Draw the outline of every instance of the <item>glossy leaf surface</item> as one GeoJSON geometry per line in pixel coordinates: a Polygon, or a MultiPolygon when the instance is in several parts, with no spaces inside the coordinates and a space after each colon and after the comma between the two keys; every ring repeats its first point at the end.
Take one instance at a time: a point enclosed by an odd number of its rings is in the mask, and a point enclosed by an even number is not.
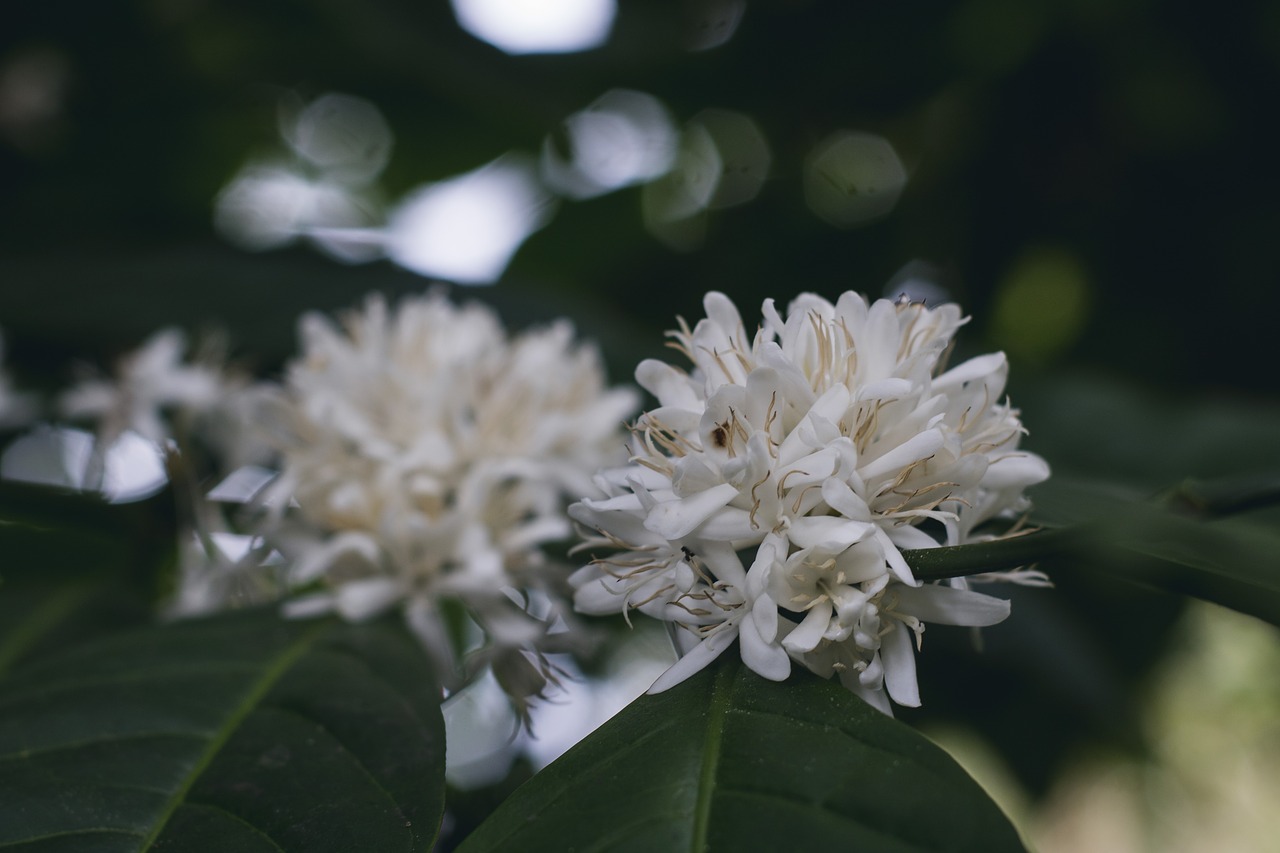
{"type": "Polygon", "coordinates": [[[426,850],[434,838],[443,808],[443,729],[438,690],[417,644],[396,625],[353,626],[331,621],[286,622],[273,612],[258,611],[118,634],[17,669],[0,686],[0,848],[16,851],[277,851],[426,850]]]}
{"type": "Polygon", "coordinates": [[[543,850],[607,851],[862,850],[889,853],[913,851],[1000,851],[1024,849],[1003,813],[948,755],[907,726],[876,711],[838,685],[801,672],[785,683],[769,682],[743,668],[732,651],[705,671],[661,694],[643,696],[515,792],[459,849],[466,852],[543,850]]]}

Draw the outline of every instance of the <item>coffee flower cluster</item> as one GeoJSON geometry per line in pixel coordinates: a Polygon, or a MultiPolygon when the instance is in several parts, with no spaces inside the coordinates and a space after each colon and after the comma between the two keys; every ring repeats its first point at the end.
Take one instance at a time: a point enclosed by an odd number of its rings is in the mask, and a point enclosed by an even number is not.
{"type": "Polygon", "coordinates": [[[281,454],[281,473],[265,500],[275,510],[265,532],[286,558],[287,611],[297,616],[330,611],[356,621],[398,607],[441,663],[445,681],[461,650],[447,638],[441,603],[458,602],[483,632],[491,651],[538,646],[555,623],[555,596],[544,596],[542,611],[530,606],[530,591],[550,589],[541,546],[572,533],[564,508],[571,498],[593,492],[591,473],[622,455],[621,425],[636,410],[634,391],[606,388],[597,351],[573,342],[572,329],[564,321],[509,338],[493,312],[477,304],[459,307],[436,294],[406,299],[394,309],[374,295],[339,328],[318,313],[301,322],[302,354],[291,366],[267,418],[281,454]]]}
{"type": "Polygon", "coordinates": [[[954,332],[965,322],[957,306],[866,299],[849,291],[834,304],[811,293],[795,299],[784,317],[770,300],[763,304],[763,325],[750,336],[730,299],[715,292],[705,298],[706,319],[672,333],[676,347],[694,364],[691,373],[652,359],[639,364],[635,377],[660,404],[640,417],[634,428],[632,462],[596,477],[608,498],[581,500],[569,512],[589,532],[582,548],[594,558],[572,576],[577,610],[596,615],[634,610],[670,623],[682,657],[651,688],[657,692],[678,683],[724,652],[736,638],[745,665],[766,678],[783,680],[795,662],[840,682],[881,709],[920,703],[913,652],[927,623],[988,626],[1008,616],[1009,602],[970,590],[966,581],[924,585],[914,577],[901,551],[972,542],[981,523],[1027,510],[1023,489],[1049,476],[1044,460],[1017,447],[1024,431],[1015,410],[1002,400],[1008,365],[1002,353],[983,355],[945,369],[954,332]]]}

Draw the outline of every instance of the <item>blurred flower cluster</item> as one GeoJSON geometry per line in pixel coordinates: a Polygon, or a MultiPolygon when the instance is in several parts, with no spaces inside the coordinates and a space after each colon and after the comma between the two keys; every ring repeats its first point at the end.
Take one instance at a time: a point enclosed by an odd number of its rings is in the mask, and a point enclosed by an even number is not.
{"type": "Polygon", "coordinates": [[[438,663],[448,685],[455,661],[470,642],[444,608],[458,603],[486,641],[481,656],[507,684],[536,685],[531,694],[555,674],[542,653],[571,647],[576,638],[561,593],[563,570],[548,564],[541,546],[571,535],[564,505],[591,487],[591,473],[621,452],[620,427],[638,403],[631,389],[607,389],[597,351],[574,343],[572,329],[564,321],[509,338],[493,312],[477,304],[457,307],[437,294],[406,300],[393,309],[375,295],[340,328],[314,313],[302,318],[302,355],[289,366],[283,386],[266,394],[258,413],[279,451],[281,475],[264,491],[264,530],[287,560],[281,576],[292,616],[334,611],[356,621],[398,606],[438,663]],[[534,672],[522,665],[533,650],[534,672]]]}
{"type": "MultiPolygon", "coordinates": [[[[795,662],[840,682],[878,708],[920,704],[912,646],[920,644],[926,622],[973,626],[992,625],[1009,615],[1009,602],[970,590],[968,578],[926,585],[914,578],[901,550],[963,544],[980,538],[979,525],[997,518],[1013,519],[1028,508],[1023,489],[1049,476],[1042,458],[1017,448],[1023,431],[1017,411],[1001,400],[1008,369],[1003,353],[988,354],[945,369],[954,333],[965,322],[955,304],[931,308],[905,300],[872,302],[848,291],[835,304],[809,293],[796,298],[784,317],[770,300],[763,304],[763,326],[749,336],[732,301],[717,292],[705,297],[706,320],[671,333],[675,346],[695,365],[692,374],[653,359],[640,364],[635,377],[660,403],[635,425],[631,464],[602,473],[596,481],[610,497],[582,500],[570,514],[591,533],[584,547],[594,558],[573,576],[578,610],[600,614],[634,609],[670,623],[682,657],[652,688],[663,690],[702,668],[738,640],[743,662],[765,678],[784,680],[795,662]]],[[[999,579],[1043,584],[1039,572],[1018,571],[999,579]]]]}
{"type": "MultiPolygon", "coordinates": [[[[444,686],[454,691],[489,666],[520,713],[558,677],[550,653],[582,650],[585,639],[568,604],[567,569],[547,557],[544,546],[572,535],[565,508],[571,500],[596,493],[591,477],[600,467],[624,462],[623,424],[639,405],[634,389],[606,387],[600,356],[593,347],[578,343],[565,320],[509,337],[493,311],[479,304],[457,306],[435,291],[391,306],[376,294],[338,323],[313,313],[300,321],[301,354],[288,365],[282,382],[251,382],[208,352],[188,362],[183,333],[166,328],[119,362],[112,377],[89,375],[59,397],[56,410],[63,419],[94,422],[98,431],[87,470],[63,483],[113,496],[104,475],[110,457],[127,440],[144,443],[171,489],[179,520],[178,569],[164,611],[174,618],[279,601],[286,617],[303,618],[329,612],[356,622],[398,609],[434,661],[444,686]]],[[[32,406],[0,381],[0,414],[31,417],[32,406]]]]}
{"type": "MultiPolygon", "coordinates": [[[[783,681],[795,663],[842,683],[880,709],[920,703],[913,652],[929,622],[978,627],[1005,619],[1009,602],[970,589],[971,581],[1047,582],[1030,569],[921,584],[901,552],[1016,534],[1025,488],[1049,476],[1043,459],[1018,448],[1023,429],[1016,410],[1002,400],[1008,364],[1000,352],[946,367],[955,332],[965,321],[958,308],[842,295],[834,304],[810,293],[798,297],[784,314],[766,300],[761,327],[751,336],[730,299],[715,292],[705,298],[706,319],[670,333],[692,372],[650,359],[639,364],[635,378],[659,403],[633,423],[629,447],[622,426],[639,405],[634,390],[607,387],[598,351],[577,342],[566,320],[510,336],[490,308],[455,304],[438,290],[390,305],[376,294],[337,321],[313,312],[300,320],[301,351],[278,381],[255,381],[227,366],[223,346],[205,345],[188,362],[182,333],[164,329],[119,362],[113,377],[86,376],[56,402],[62,418],[94,422],[97,440],[72,485],[110,495],[110,457],[126,439],[149,449],[161,486],[169,482],[180,528],[177,569],[164,611],[173,618],[277,601],[291,619],[331,614],[356,622],[398,610],[452,692],[489,668],[520,714],[559,679],[553,654],[586,649],[574,610],[596,616],[638,610],[668,623],[681,658],[651,688],[662,691],[705,666],[737,640],[745,664],[764,677],[783,681]],[[574,534],[571,519],[581,527],[591,560],[575,572],[554,555],[574,534]]],[[[33,405],[0,376],[0,416],[31,416],[33,405]]]]}

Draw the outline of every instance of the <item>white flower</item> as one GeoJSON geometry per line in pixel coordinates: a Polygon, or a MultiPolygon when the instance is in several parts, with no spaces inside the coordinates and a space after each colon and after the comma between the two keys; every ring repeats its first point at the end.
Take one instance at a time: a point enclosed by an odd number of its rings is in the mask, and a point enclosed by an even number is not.
{"type": "Polygon", "coordinates": [[[406,299],[394,310],[375,295],[339,329],[318,314],[306,315],[301,324],[303,355],[291,365],[273,417],[284,469],[266,499],[278,518],[270,537],[292,561],[285,584],[299,596],[287,608],[296,615],[333,611],[357,621],[398,606],[443,665],[461,652],[446,641],[440,611],[441,601],[461,602],[496,646],[522,647],[544,636],[555,618],[555,598],[544,600],[544,612],[531,613],[527,589],[546,589],[541,546],[572,533],[564,508],[570,498],[592,489],[592,472],[624,458],[620,426],[637,404],[633,390],[607,389],[596,350],[573,343],[571,326],[563,322],[508,338],[494,313],[478,303],[456,308],[441,293],[406,299]]]}
{"type": "Polygon", "coordinates": [[[978,524],[1027,510],[1024,488],[1049,476],[1044,460],[1017,448],[1023,430],[1016,411],[1001,399],[1008,367],[1003,353],[979,356],[948,370],[943,366],[955,331],[965,322],[957,307],[866,300],[849,291],[834,304],[812,294],[801,295],[783,317],[770,299],[763,304],[764,324],[749,337],[731,300],[719,293],[707,294],[705,320],[670,334],[695,367],[691,374],[653,359],[639,364],[636,380],[657,398],[658,404],[636,424],[632,464],[597,477],[608,498],[582,501],[570,508],[571,516],[594,533],[581,548],[604,551],[572,576],[577,610],[595,615],[634,609],[674,624],[681,658],[651,689],[663,690],[702,668],[738,639],[743,661],[770,680],[786,679],[793,660],[824,676],[838,673],[846,686],[887,712],[890,704],[919,705],[913,651],[926,622],[978,626],[994,624],[1008,615],[1008,602],[970,591],[965,583],[920,585],[900,551],[973,542],[978,524]]]}
{"type": "Polygon", "coordinates": [[[139,349],[119,360],[115,380],[95,378],[85,379],[60,396],[59,406],[63,415],[70,418],[86,418],[98,421],[100,442],[107,447],[126,431],[132,430],[158,445],[163,445],[171,432],[163,414],[168,411],[189,414],[207,411],[219,401],[222,391],[220,371],[206,365],[184,363],[182,358],[186,345],[184,334],[176,328],[166,328],[152,335],[139,349]]]}

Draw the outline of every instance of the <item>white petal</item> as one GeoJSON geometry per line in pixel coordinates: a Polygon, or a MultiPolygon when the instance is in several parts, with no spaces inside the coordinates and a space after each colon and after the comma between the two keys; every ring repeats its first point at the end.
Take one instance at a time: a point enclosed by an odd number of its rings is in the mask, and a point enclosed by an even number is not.
{"type": "Polygon", "coordinates": [[[790,674],[790,658],[780,646],[766,642],[753,618],[745,618],[740,628],[740,648],[743,661],[750,669],[765,678],[774,681],[784,681],[790,674]]]}
{"type": "Polygon", "coordinates": [[[687,374],[663,362],[653,359],[645,359],[637,367],[635,374],[636,382],[658,399],[661,405],[690,410],[700,410],[702,406],[687,374]]]}
{"type": "Polygon", "coordinates": [[[680,434],[689,434],[697,431],[702,414],[702,403],[694,399],[692,407],[663,406],[650,410],[642,416],[641,423],[659,423],[664,427],[671,429],[680,434]]]}
{"type": "Polygon", "coordinates": [[[371,565],[377,565],[379,553],[377,541],[371,534],[349,531],[335,536],[320,545],[309,548],[297,559],[290,571],[290,583],[294,586],[301,586],[323,575],[335,562],[344,557],[356,557],[371,565]]]}
{"type": "Polygon", "coordinates": [[[898,577],[902,582],[911,586],[919,586],[921,582],[915,579],[909,567],[896,546],[888,536],[883,529],[877,528],[875,532],[876,540],[880,543],[884,556],[894,575],[898,577]]]}
{"type": "Polygon", "coordinates": [[[739,597],[747,585],[746,572],[732,544],[721,540],[699,540],[692,550],[704,561],[716,578],[731,588],[739,597]]]}
{"type": "Polygon", "coordinates": [[[736,541],[757,539],[760,535],[759,521],[753,525],[749,511],[731,507],[724,507],[707,519],[698,532],[700,538],[719,541],[736,541]]]}
{"type": "Polygon", "coordinates": [[[404,587],[400,581],[390,578],[372,578],[363,580],[352,581],[341,585],[336,592],[336,610],[347,621],[362,621],[377,615],[396,603],[404,595],[404,587]]]}
{"type": "Polygon", "coordinates": [[[856,521],[867,522],[871,521],[871,512],[869,506],[863,498],[855,493],[849,485],[837,479],[829,478],[822,484],[822,497],[827,504],[846,518],[856,521]]]}
{"type": "Polygon", "coordinates": [[[807,414],[811,417],[819,417],[833,423],[839,422],[848,411],[850,403],[850,391],[844,384],[836,384],[823,393],[814,403],[807,414]]]}
{"type": "MultiPolygon", "coordinates": [[[[609,615],[622,612],[626,605],[626,598],[623,591],[609,586],[607,580],[603,577],[580,584],[574,593],[574,608],[579,612],[590,615],[609,615]]],[[[579,576],[574,574],[575,579],[579,576]]]]}
{"type": "Polygon", "coordinates": [[[663,501],[651,510],[645,520],[645,528],[671,541],[683,538],[736,497],[739,489],[727,483],[683,499],[663,501]]]}
{"type": "Polygon", "coordinates": [[[887,378],[867,383],[859,388],[855,400],[859,402],[869,400],[887,400],[898,399],[909,394],[915,386],[909,380],[900,378],[887,378]]]}
{"type": "Polygon", "coordinates": [[[851,679],[847,681],[842,674],[842,683],[853,692],[874,708],[893,718],[892,708],[886,693],[881,689],[870,689],[857,684],[851,679]]]}
{"type": "Polygon", "coordinates": [[[837,554],[878,530],[874,524],[849,520],[838,516],[815,516],[795,519],[788,532],[789,539],[801,548],[814,548],[830,554],[837,554]]]}
{"type": "Polygon", "coordinates": [[[888,535],[893,543],[900,549],[922,549],[938,547],[939,543],[921,529],[911,525],[900,525],[892,528],[888,531],[888,535]]]}
{"type": "Polygon", "coordinates": [[[782,646],[787,650],[797,654],[813,651],[822,638],[830,621],[831,607],[821,605],[811,608],[796,628],[782,640],[782,646]]]}
{"type": "Polygon", "coordinates": [[[983,486],[994,489],[1023,488],[1046,480],[1050,475],[1050,468],[1043,458],[1032,453],[1018,452],[996,460],[989,465],[982,481],[983,486]]]}
{"type": "Polygon", "coordinates": [[[920,701],[912,643],[913,633],[901,623],[895,623],[892,630],[883,636],[880,655],[884,668],[885,687],[891,698],[900,705],[918,708],[920,701]]]}
{"type": "Polygon", "coordinates": [[[460,686],[456,675],[453,648],[448,636],[448,631],[438,611],[428,597],[418,596],[407,602],[405,610],[405,620],[409,629],[421,643],[436,667],[436,673],[448,690],[455,690],[460,686]]]}
{"type": "Polygon", "coordinates": [[[738,627],[734,625],[721,630],[694,647],[660,676],[646,692],[651,694],[660,693],[680,683],[707,666],[729,647],[738,635],[738,627]]]}
{"type": "Polygon", "coordinates": [[[939,429],[931,429],[913,436],[878,458],[860,465],[859,473],[868,483],[890,475],[894,475],[912,463],[929,456],[942,447],[945,439],[939,429]]]}
{"type": "Polygon", "coordinates": [[[930,584],[919,587],[898,586],[891,591],[898,597],[898,603],[894,609],[915,617],[925,622],[953,625],[980,627],[993,625],[1002,621],[1010,614],[1011,606],[1009,601],[967,590],[938,585],[930,584]]]}
{"type": "Polygon", "coordinates": [[[729,335],[735,335],[743,326],[740,314],[731,299],[721,292],[711,291],[706,294],[703,303],[707,318],[717,324],[729,335]]]}
{"type": "Polygon", "coordinates": [[[950,392],[966,383],[979,379],[998,379],[998,387],[994,389],[993,396],[998,396],[1003,384],[1003,377],[1007,370],[1007,360],[1004,352],[996,352],[972,358],[952,368],[934,379],[933,384],[934,391],[950,392]]]}
{"type": "Polygon", "coordinates": [[[290,619],[309,618],[333,612],[336,603],[334,596],[328,593],[319,593],[299,597],[285,602],[282,606],[282,615],[286,618],[290,619]]]}
{"type": "Polygon", "coordinates": [[[766,643],[773,644],[777,640],[779,616],[776,602],[767,595],[763,594],[756,598],[752,607],[751,618],[760,637],[766,643]]]}

